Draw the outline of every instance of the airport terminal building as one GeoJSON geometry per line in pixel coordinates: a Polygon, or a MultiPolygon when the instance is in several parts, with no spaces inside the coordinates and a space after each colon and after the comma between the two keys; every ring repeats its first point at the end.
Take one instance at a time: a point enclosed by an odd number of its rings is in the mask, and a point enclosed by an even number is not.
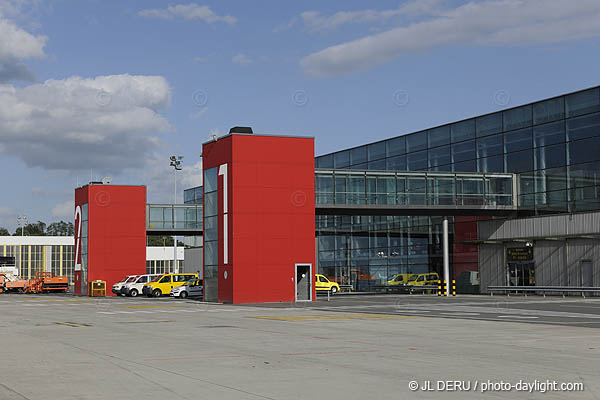
{"type": "Polygon", "coordinates": [[[514,187],[497,192],[516,195],[518,203],[515,212],[508,215],[462,215],[459,209],[451,218],[451,274],[462,291],[485,292],[487,285],[531,285],[540,284],[600,286],[600,221],[596,212],[600,209],[600,87],[585,90],[320,156],[315,158],[317,203],[320,196],[341,196],[339,200],[365,205],[365,215],[316,215],[316,226],[318,271],[339,282],[351,284],[356,290],[365,290],[383,283],[397,273],[441,272],[441,215],[411,215],[410,210],[387,215],[373,213],[369,205],[392,204],[409,206],[413,202],[434,206],[442,204],[464,204],[464,200],[485,203],[495,176],[515,174],[514,187]],[[480,271],[481,288],[475,287],[470,271],[480,271]],[[409,171],[399,175],[390,171],[409,171]]]}

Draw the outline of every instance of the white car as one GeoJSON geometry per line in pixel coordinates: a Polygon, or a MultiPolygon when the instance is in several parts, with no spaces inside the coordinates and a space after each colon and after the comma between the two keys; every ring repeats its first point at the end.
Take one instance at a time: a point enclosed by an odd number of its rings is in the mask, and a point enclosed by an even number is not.
{"type": "Polygon", "coordinates": [[[139,295],[142,291],[144,284],[151,281],[151,280],[160,275],[161,274],[143,274],[145,275],[140,275],[135,278],[135,280],[125,283],[121,288],[121,294],[128,296],[135,297],[139,295]]]}
{"type": "Polygon", "coordinates": [[[184,284],[184,285],[173,288],[170,293],[171,296],[182,298],[193,297],[203,297],[203,280],[199,279],[193,279],[184,284]]]}
{"type": "Polygon", "coordinates": [[[117,295],[121,295],[121,289],[125,284],[130,282],[134,280],[139,275],[129,275],[126,277],[112,286],[112,292],[117,295]]]}

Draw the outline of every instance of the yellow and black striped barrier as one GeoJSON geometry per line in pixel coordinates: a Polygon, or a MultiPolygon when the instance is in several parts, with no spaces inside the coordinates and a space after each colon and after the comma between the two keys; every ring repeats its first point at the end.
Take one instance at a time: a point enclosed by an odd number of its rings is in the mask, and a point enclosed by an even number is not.
{"type": "MultiPolygon", "coordinates": [[[[438,284],[437,295],[440,296],[449,296],[446,292],[446,280],[442,281],[438,279],[438,284]]],[[[452,296],[456,296],[456,281],[452,279],[452,296]]]]}

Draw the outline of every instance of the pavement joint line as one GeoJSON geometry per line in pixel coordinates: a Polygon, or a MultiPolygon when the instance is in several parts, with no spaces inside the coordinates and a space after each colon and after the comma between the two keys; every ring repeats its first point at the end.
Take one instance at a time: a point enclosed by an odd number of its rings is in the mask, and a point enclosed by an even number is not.
{"type": "Polygon", "coordinates": [[[300,321],[310,321],[333,320],[342,320],[365,319],[395,319],[414,318],[414,316],[395,315],[383,314],[361,314],[358,313],[354,314],[325,315],[283,316],[249,316],[248,318],[271,320],[299,322],[300,321]]]}

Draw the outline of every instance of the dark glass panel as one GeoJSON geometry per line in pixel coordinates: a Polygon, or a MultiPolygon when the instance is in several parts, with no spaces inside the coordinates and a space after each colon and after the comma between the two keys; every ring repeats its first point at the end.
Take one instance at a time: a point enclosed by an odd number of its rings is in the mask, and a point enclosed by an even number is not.
{"type": "Polygon", "coordinates": [[[576,93],[566,96],[566,107],[567,117],[572,117],[594,112],[600,111],[600,89],[598,88],[591,89],[576,93]]]}
{"type": "Polygon", "coordinates": [[[405,136],[400,136],[402,137],[397,137],[386,141],[387,145],[387,156],[389,157],[404,154],[406,151],[406,140],[405,136]]]}
{"type": "Polygon", "coordinates": [[[552,123],[536,126],[533,129],[534,147],[539,147],[546,146],[558,143],[564,143],[566,138],[565,131],[565,121],[559,121],[552,123]]]}
{"type": "Polygon", "coordinates": [[[430,168],[451,163],[450,150],[450,146],[444,146],[440,147],[434,148],[429,149],[428,153],[429,159],[429,166],[430,168]]]}
{"type": "Polygon", "coordinates": [[[458,142],[466,140],[475,138],[475,120],[473,119],[468,120],[452,124],[451,127],[451,139],[452,143],[458,142]]]}
{"type": "Polygon", "coordinates": [[[378,160],[386,157],[386,142],[382,141],[384,142],[380,142],[369,144],[368,147],[368,159],[369,161],[378,160]]]}
{"type": "Polygon", "coordinates": [[[563,119],[565,115],[564,108],[564,97],[560,97],[548,100],[536,103],[533,106],[533,124],[541,124],[558,120],[563,119]]]}
{"type": "Polygon", "coordinates": [[[477,158],[476,147],[475,140],[470,140],[465,142],[454,144],[452,146],[452,158],[454,163],[463,161],[477,158]]]}
{"type": "Polygon", "coordinates": [[[589,137],[600,136],[600,113],[593,114],[584,116],[567,120],[567,132],[568,140],[571,141],[585,138],[589,137]]]}
{"type": "Polygon", "coordinates": [[[507,131],[527,127],[532,125],[532,110],[530,105],[524,106],[509,110],[503,111],[504,130],[507,131]]]}
{"type": "Polygon", "coordinates": [[[360,146],[362,147],[355,148],[350,150],[350,161],[351,165],[354,165],[367,162],[367,150],[366,146],[360,146]]]}
{"type": "Polygon", "coordinates": [[[407,152],[413,152],[427,149],[427,132],[425,131],[412,134],[406,136],[406,142],[407,152]]]}
{"type": "Polygon", "coordinates": [[[503,153],[502,135],[496,135],[490,136],[483,138],[476,139],[477,153],[478,158],[491,156],[501,154],[503,153]]]}
{"type": "Polygon", "coordinates": [[[423,151],[412,153],[407,154],[407,169],[410,171],[423,170],[427,170],[428,164],[427,150],[423,151]]]}
{"type": "Polygon", "coordinates": [[[506,172],[511,173],[518,173],[525,172],[533,170],[533,159],[532,149],[510,153],[505,155],[506,159],[506,164],[505,168],[506,172]]]}
{"type": "Polygon", "coordinates": [[[371,170],[385,170],[386,168],[386,161],[385,159],[382,159],[374,161],[369,161],[368,164],[368,169],[371,170]]]}
{"type": "Polygon", "coordinates": [[[569,142],[568,146],[569,152],[569,164],[576,164],[599,160],[600,158],[600,137],[595,137],[591,138],[585,139],[569,142]]]}
{"type": "Polygon", "coordinates": [[[532,147],[532,129],[530,128],[504,133],[504,139],[505,153],[508,153],[521,150],[527,149],[532,147]]]}
{"type": "Polygon", "coordinates": [[[473,159],[474,160],[470,160],[456,163],[456,161],[453,165],[453,170],[456,172],[477,172],[477,160],[473,159]]]}
{"type": "Polygon", "coordinates": [[[476,136],[479,137],[490,135],[496,133],[502,132],[502,113],[498,112],[500,113],[496,113],[480,117],[476,119],[476,136]]]}
{"type": "Polygon", "coordinates": [[[478,172],[504,172],[504,155],[491,156],[493,157],[482,158],[478,159],[478,167],[479,165],[478,172]]]}
{"type": "Polygon", "coordinates": [[[560,144],[552,145],[551,146],[539,147],[534,150],[535,163],[534,165],[536,170],[549,168],[560,167],[566,165],[566,146],[564,142],[560,144]]]}
{"type": "Polygon", "coordinates": [[[349,166],[350,164],[350,153],[347,149],[346,151],[339,152],[334,154],[334,167],[337,168],[345,168],[349,166]]]}
{"type": "Polygon", "coordinates": [[[321,156],[317,158],[318,162],[318,168],[333,168],[333,155],[329,155],[321,156]]]}
{"type": "Polygon", "coordinates": [[[406,156],[404,155],[399,155],[401,156],[396,156],[387,158],[386,161],[387,162],[386,169],[389,170],[393,170],[404,171],[407,169],[406,166],[406,156]]]}
{"type": "Polygon", "coordinates": [[[445,145],[450,143],[450,129],[449,125],[438,127],[439,128],[430,129],[428,132],[429,148],[445,145]]]}

